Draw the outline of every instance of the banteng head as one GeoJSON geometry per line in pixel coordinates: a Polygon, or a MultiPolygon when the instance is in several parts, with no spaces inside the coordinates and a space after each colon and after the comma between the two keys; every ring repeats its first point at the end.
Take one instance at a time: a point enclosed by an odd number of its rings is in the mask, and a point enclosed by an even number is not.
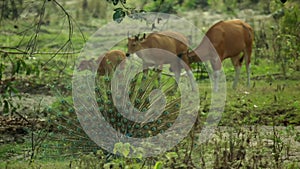
{"type": "Polygon", "coordinates": [[[129,55],[134,53],[137,52],[142,49],[141,41],[142,42],[145,38],[146,40],[146,34],[143,35],[143,37],[139,38],[139,34],[137,35],[136,35],[133,37],[128,37],[128,42],[127,47],[128,45],[128,50],[126,54],[127,57],[129,57],[129,55]]]}

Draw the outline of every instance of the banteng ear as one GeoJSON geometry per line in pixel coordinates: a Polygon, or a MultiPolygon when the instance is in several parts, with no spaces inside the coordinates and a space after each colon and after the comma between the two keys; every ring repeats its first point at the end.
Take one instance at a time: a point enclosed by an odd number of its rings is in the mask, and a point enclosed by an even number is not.
{"type": "Polygon", "coordinates": [[[138,41],[139,39],[139,34],[137,35],[135,35],[135,40],[138,41]]]}
{"type": "Polygon", "coordinates": [[[147,38],[146,37],[146,34],[144,32],[142,40],[143,39],[147,38]]]}

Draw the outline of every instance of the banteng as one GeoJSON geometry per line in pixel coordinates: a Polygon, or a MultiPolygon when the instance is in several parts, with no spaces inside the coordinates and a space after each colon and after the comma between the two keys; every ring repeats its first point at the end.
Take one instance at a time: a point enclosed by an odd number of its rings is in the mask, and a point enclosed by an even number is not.
{"type": "Polygon", "coordinates": [[[250,64],[252,48],[253,38],[254,40],[253,30],[250,25],[240,20],[230,20],[226,21],[221,21],[215,24],[207,31],[206,36],[201,42],[198,47],[188,54],[189,60],[190,63],[197,62],[205,61],[209,60],[211,64],[214,71],[215,82],[214,85],[214,91],[218,90],[218,84],[219,72],[221,68],[221,63],[225,58],[230,58],[235,68],[235,78],[233,83],[233,87],[235,90],[239,78],[241,65],[243,60],[245,59],[247,74],[247,85],[250,86],[250,64]],[[219,57],[213,57],[214,50],[215,49],[219,57]],[[239,55],[243,52],[242,56],[239,55]]]}

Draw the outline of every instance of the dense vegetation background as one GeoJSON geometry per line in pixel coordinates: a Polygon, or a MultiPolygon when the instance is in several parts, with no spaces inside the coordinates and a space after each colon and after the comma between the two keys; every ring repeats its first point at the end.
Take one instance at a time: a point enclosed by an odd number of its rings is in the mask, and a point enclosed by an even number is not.
{"type": "MultiPolygon", "coordinates": [[[[97,0],[40,0],[36,1],[26,0],[1,0],[0,5],[0,112],[0,168],[54,168],[72,168],[76,166],[83,168],[125,168],[143,168],[206,168],[300,168],[300,133],[299,129],[300,119],[300,63],[299,59],[300,43],[300,0],[276,0],[221,0],[97,0]],[[220,128],[213,140],[204,144],[196,145],[197,134],[201,128],[201,120],[206,118],[206,113],[210,103],[210,94],[201,96],[201,108],[199,112],[199,122],[184,141],[169,152],[158,157],[147,159],[127,159],[121,156],[114,156],[103,151],[92,143],[88,144],[89,138],[81,132],[67,125],[68,120],[74,120],[71,93],[71,81],[76,59],[91,35],[101,27],[110,22],[122,22],[122,18],[141,12],[158,12],[171,13],[185,18],[205,32],[212,25],[218,21],[238,18],[246,21],[254,28],[255,38],[252,59],[252,85],[250,89],[245,87],[246,74],[243,66],[239,85],[236,91],[230,88],[234,73],[234,69],[229,60],[223,61],[223,66],[228,82],[227,99],[224,113],[220,125],[226,128],[220,128]],[[70,146],[70,142],[84,138],[83,142],[70,146]]],[[[207,78],[198,81],[200,90],[210,93],[210,88],[205,88],[209,82],[207,78]]],[[[195,76],[200,76],[196,71],[200,66],[194,64],[195,76]]],[[[126,52],[126,44],[121,43],[120,48],[126,52]]],[[[118,153],[123,155],[127,152],[123,149],[118,153]]]]}

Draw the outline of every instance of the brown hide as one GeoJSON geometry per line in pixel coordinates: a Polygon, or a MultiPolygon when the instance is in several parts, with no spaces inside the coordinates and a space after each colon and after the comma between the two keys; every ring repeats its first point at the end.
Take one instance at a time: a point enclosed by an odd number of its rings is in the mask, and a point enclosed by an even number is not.
{"type": "Polygon", "coordinates": [[[250,25],[240,20],[229,20],[227,21],[221,21],[212,26],[207,32],[206,35],[207,38],[204,38],[198,47],[193,51],[188,54],[190,62],[201,62],[201,61],[194,51],[200,54],[200,56],[203,61],[210,60],[215,71],[221,68],[221,63],[213,60],[211,44],[210,46],[209,42],[213,45],[213,46],[218,54],[221,62],[227,58],[231,58],[232,62],[233,62],[234,66],[241,66],[241,63],[246,53],[246,64],[249,64],[251,55],[252,48],[253,34],[253,30],[250,25]],[[242,51],[245,54],[241,57],[239,56],[242,51]]]}
{"type": "MultiPolygon", "coordinates": [[[[156,66],[154,67],[160,66],[160,70],[162,70],[162,64],[170,64],[170,71],[174,72],[176,81],[179,82],[181,70],[183,68],[185,69],[191,81],[192,89],[195,90],[196,86],[193,80],[193,75],[190,69],[189,65],[189,61],[187,56],[188,52],[188,41],[186,37],[180,33],[171,31],[164,31],[158,32],[151,33],[147,36],[144,34],[143,38],[139,39],[138,35],[134,38],[128,38],[128,51],[127,55],[135,53],[143,60],[143,68],[146,73],[149,66],[156,66]],[[185,63],[179,62],[181,58],[185,63]]],[[[175,81],[176,87],[178,85],[175,81]]]]}
{"type": "MultiPolygon", "coordinates": [[[[111,73],[112,73],[115,68],[126,58],[126,56],[124,52],[119,50],[112,50],[104,55],[104,57],[101,61],[100,66],[99,64],[98,71],[99,75],[105,75],[106,72],[111,73]]],[[[101,58],[99,57],[97,61],[96,61],[98,64],[101,58]]]]}
{"type": "Polygon", "coordinates": [[[115,68],[126,58],[126,56],[124,52],[120,50],[112,50],[108,52],[104,54],[105,55],[101,57],[101,55],[96,61],[96,63],[93,59],[87,60],[85,60],[81,61],[78,67],[79,72],[81,70],[92,69],[96,67],[99,62],[100,62],[97,72],[99,75],[103,76],[103,75],[112,73],[115,68]]]}
{"type": "MultiPolygon", "coordinates": [[[[128,54],[138,53],[137,54],[142,60],[143,58],[144,64],[148,66],[167,64],[171,64],[172,69],[177,69],[178,65],[177,67],[175,64],[169,63],[172,62],[168,58],[158,54],[152,54],[151,57],[146,56],[146,54],[142,52],[143,49],[147,49],[156,48],[171,52],[172,53],[179,57],[188,65],[187,50],[188,52],[188,41],[186,37],[180,33],[171,31],[164,31],[160,32],[155,32],[148,35],[147,38],[144,34],[144,37],[140,39],[138,37],[132,38],[128,38],[128,54]],[[150,64],[150,60],[151,62],[153,64],[150,64]]],[[[179,68],[181,69],[181,65],[179,68]]]]}

